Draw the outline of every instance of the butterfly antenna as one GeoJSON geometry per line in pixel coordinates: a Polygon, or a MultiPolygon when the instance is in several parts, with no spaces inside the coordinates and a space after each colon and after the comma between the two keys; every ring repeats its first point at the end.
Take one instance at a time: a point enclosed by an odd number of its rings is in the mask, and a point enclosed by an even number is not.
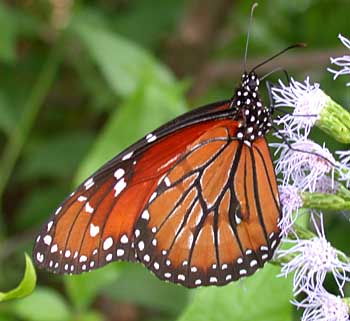
{"type": "Polygon", "coordinates": [[[245,49],[244,62],[244,66],[246,72],[247,70],[247,60],[248,48],[249,42],[252,26],[252,22],[255,8],[259,5],[258,4],[257,2],[253,4],[251,8],[249,24],[248,30],[246,44],[245,49]]]}
{"type": "Polygon", "coordinates": [[[259,68],[264,65],[281,55],[287,51],[288,51],[294,48],[302,48],[306,47],[306,44],[304,43],[296,43],[282,50],[276,54],[271,57],[260,63],[251,70],[251,72],[253,72],[259,68]]]}

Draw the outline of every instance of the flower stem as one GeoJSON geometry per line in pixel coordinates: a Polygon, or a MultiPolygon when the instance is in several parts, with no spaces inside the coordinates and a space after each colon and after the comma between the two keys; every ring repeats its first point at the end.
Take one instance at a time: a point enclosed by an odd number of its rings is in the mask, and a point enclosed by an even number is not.
{"type": "Polygon", "coordinates": [[[321,210],[350,210],[350,201],[349,196],[342,193],[336,194],[320,193],[316,193],[304,192],[300,195],[303,201],[303,206],[307,208],[311,208],[321,210]]]}
{"type": "Polygon", "coordinates": [[[328,98],[325,108],[321,111],[319,120],[315,124],[320,128],[326,133],[336,139],[337,141],[348,144],[350,143],[350,113],[346,111],[343,107],[338,104],[329,97],[328,98]]]}

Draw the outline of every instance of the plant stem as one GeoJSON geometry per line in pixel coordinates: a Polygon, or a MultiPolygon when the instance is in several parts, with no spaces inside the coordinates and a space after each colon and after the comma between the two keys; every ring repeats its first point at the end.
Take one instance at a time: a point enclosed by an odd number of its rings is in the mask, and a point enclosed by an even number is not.
{"type": "MultiPolygon", "coordinates": [[[[3,203],[3,195],[20,154],[34,124],[41,107],[54,80],[62,57],[62,50],[63,36],[60,36],[51,50],[34,85],[20,118],[5,147],[0,163],[0,207],[3,211],[2,201],[3,203]]],[[[0,232],[5,232],[5,225],[3,221],[3,215],[0,215],[0,232]]]]}

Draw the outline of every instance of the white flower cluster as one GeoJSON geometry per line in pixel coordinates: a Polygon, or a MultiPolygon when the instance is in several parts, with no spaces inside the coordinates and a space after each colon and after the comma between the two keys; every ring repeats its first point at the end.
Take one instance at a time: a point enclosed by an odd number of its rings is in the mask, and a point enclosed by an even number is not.
{"type": "MultiPolygon", "coordinates": [[[[282,236],[292,235],[292,240],[284,240],[287,249],[279,250],[277,257],[283,261],[281,275],[286,276],[290,273],[294,273],[293,290],[295,296],[303,293],[304,299],[300,302],[295,299],[291,302],[304,310],[302,321],[309,321],[324,320],[337,321],[349,320],[349,307],[345,300],[343,291],[345,283],[350,281],[350,260],[343,253],[331,246],[325,236],[322,213],[312,212],[311,217],[316,236],[311,239],[299,239],[297,235],[293,230],[293,225],[298,218],[298,209],[304,205],[299,193],[306,192],[333,193],[337,190],[339,183],[335,180],[335,176],[348,187],[350,186],[350,151],[338,151],[338,161],[324,145],[320,145],[310,139],[309,135],[312,128],[317,122],[322,121],[322,114],[332,100],[320,88],[319,84],[311,84],[308,77],[303,84],[292,79],[287,86],[281,82],[271,90],[274,106],[282,111],[283,107],[292,108],[292,113],[287,113],[275,121],[280,130],[275,134],[282,142],[269,144],[276,149],[275,154],[280,154],[276,163],[276,174],[281,174],[280,187],[280,198],[282,206],[282,218],[280,224],[282,236]],[[331,274],[339,290],[339,296],[329,293],[324,287],[324,282],[327,274],[331,274]]],[[[343,69],[337,71],[329,69],[334,74],[334,78],[346,74],[350,74],[350,56],[344,56],[339,58],[331,58],[331,62],[343,69]]],[[[342,36],[338,36],[343,44],[350,49],[350,41],[342,36]]]]}
{"type": "MultiPolygon", "coordinates": [[[[341,68],[338,70],[328,68],[328,72],[329,71],[334,74],[334,79],[342,75],[350,75],[350,55],[343,55],[345,56],[335,58],[331,58],[331,63],[341,68]]],[[[338,36],[339,40],[340,39],[344,46],[346,46],[349,50],[350,48],[350,40],[340,34],[338,36]]],[[[350,86],[350,82],[348,82],[346,86],[350,86]]]]}

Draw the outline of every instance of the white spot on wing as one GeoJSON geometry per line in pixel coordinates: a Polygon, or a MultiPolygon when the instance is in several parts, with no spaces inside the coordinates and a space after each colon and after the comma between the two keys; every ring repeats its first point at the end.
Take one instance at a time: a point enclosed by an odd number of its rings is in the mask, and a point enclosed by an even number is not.
{"type": "Polygon", "coordinates": [[[148,221],[150,217],[149,211],[147,210],[143,211],[143,212],[141,216],[141,218],[148,221]]]}
{"type": "Polygon", "coordinates": [[[239,272],[240,275],[246,275],[247,273],[247,271],[245,269],[241,269],[239,272]]]}
{"type": "Polygon", "coordinates": [[[147,142],[150,143],[156,140],[158,138],[153,134],[151,133],[147,135],[146,138],[147,142]]]}
{"type": "Polygon", "coordinates": [[[61,206],[58,208],[57,209],[55,212],[55,216],[56,214],[57,216],[62,209],[62,206],[61,206]]]}
{"type": "Polygon", "coordinates": [[[85,211],[88,213],[93,213],[94,212],[94,208],[91,206],[89,202],[88,201],[85,205],[85,211]]]}
{"type": "Polygon", "coordinates": [[[120,241],[121,243],[126,244],[127,244],[129,240],[128,241],[128,237],[125,233],[121,238],[120,241]]]}
{"type": "Polygon", "coordinates": [[[36,256],[38,262],[42,263],[44,260],[44,255],[39,252],[38,252],[36,256]]]}
{"type": "Polygon", "coordinates": [[[185,281],[185,275],[181,274],[179,274],[178,277],[179,280],[185,281]]]}
{"type": "Polygon", "coordinates": [[[126,160],[131,158],[133,154],[133,152],[129,152],[129,153],[123,156],[122,159],[122,160],[126,160]]]}
{"type": "Polygon", "coordinates": [[[81,256],[80,256],[79,260],[80,264],[82,262],[86,262],[87,260],[87,256],[83,255],[81,256]]]}
{"type": "Polygon", "coordinates": [[[47,225],[47,232],[49,232],[53,224],[53,221],[50,221],[47,225]]]}
{"type": "Polygon", "coordinates": [[[80,195],[82,196],[79,196],[77,200],[80,202],[83,202],[87,200],[87,197],[80,195]]]}
{"type": "Polygon", "coordinates": [[[277,240],[274,240],[271,245],[271,248],[274,248],[276,246],[277,242],[277,240]]]}
{"type": "Polygon", "coordinates": [[[93,178],[91,178],[87,180],[84,184],[84,185],[86,189],[87,190],[93,186],[94,185],[94,181],[93,178]]]}
{"type": "Polygon", "coordinates": [[[49,252],[54,253],[58,251],[58,247],[57,244],[55,244],[51,247],[51,251],[49,252]]]}
{"type": "Polygon", "coordinates": [[[253,260],[250,262],[250,266],[253,267],[259,263],[255,260],[253,260]]]}
{"type": "Polygon", "coordinates": [[[50,235],[46,235],[43,239],[44,243],[49,246],[50,246],[52,241],[52,237],[50,235]]]}
{"type": "Polygon", "coordinates": [[[241,219],[235,214],[235,220],[237,225],[241,223],[241,219]]]}
{"type": "Polygon", "coordinates": [[[169,178],[167,177],[165,177],[164,182],[167,187],[169,187],[171,184],[171,182],[169,178]]]}
{"type": "Polygon", "coordinates": [[[117,169],[114,173],[114,177],[119,180],[120,178],[124,176],[125,172],[125,170],[121,168],[117,169]]]}
{"type": "Polygon", "coordinates": [[[145,246],[143,241],[141,241],[138,243],[138,247],[140,251],[143,251],[144,250],[144,246],[145,246]]]}
{"type": "Polygon", "coordinates": [[[154,192],[151,196],[149,200],[149,203],[153,201],[157,196],[157,192],[154,192]]]}
{"type": "Polygon", "coordinates": [[[126,183],[124,178],[120,180],[119,180],[115,186],[114,188],[115,190],[115,197],[117,197],[125,188],[127,184],[126,183]]]}
{"type": "Polygon", "coordinates": [[[107,240],[106,238],[103,244],[103,249],[106,250],[107,250],[112,247],[113,243],[113,241],[112,237],[108,237],[107,240]]]}
{"type": "Polygon", "coordinates": [[[95,226],[92,222],[90,225],[90,235],[91,237],[95,237],[99,232],[99,226],[95,226]]]}
{"type": "Polygon", "coordinates": [[[116,251],[118,257],[123,256],[125,252],[124,249],[118,249],[117,252],[116,251]]]}

